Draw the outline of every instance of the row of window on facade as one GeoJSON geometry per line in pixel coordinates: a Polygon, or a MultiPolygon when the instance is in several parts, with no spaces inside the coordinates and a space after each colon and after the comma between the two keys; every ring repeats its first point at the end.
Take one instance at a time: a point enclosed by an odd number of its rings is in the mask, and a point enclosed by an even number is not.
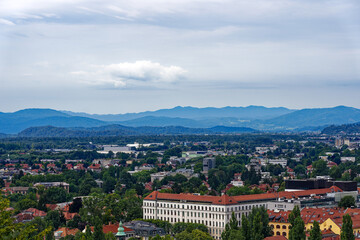
{"type": "MultiPolygon", "coordinates": [[[[211,221],[203,220],[184,219],[181,220],[180,218],[164,217],[159,217],[158,219],[165,221],[174,222],[183,222],[194,223],[203,224],[210,227],[219,227],[224,228],[225,226],[224,222],[211,221]]],[[[145,219],[154,219],[150,216],[144,216],[145,219]]]]}
{"type": "MultiPolygon", "coordinates": [[[[153,207],[157,206],[155,207],[174,208],[194,210],[211,211],[213,211],[217,212],[224,211],[225,213],[225,208],[214,207],[200,206],[174,204],[156,203],[144,202],[144,206],[153,207]]],[[[252,205],[248,206],[248,205],[243,206],[233,207],[227,209],[228,212],[238,211],[245,210],[251,210],[253,206],[254,207],[260,207],[262,206],[266,208],[267,206],[267,204],[255,204],[257,205],[252,205]]]]}
{"type": "MultiPolygon", "coordinates": [[[[186,215],[184,211],[183,211],[163,210],[161,209],[156,211],[158,215],[159,214],[165,214],[169,215],[180,216],[185,217],[185,215],[188,217],[194,217],[211,218],[223,220],[225,215],[208,213],[200,212],[186,212],[186,215]]],[[[148,214],[155,214],[155,209],[144,209],[145,213],[148,214]]],[[[237,218],[240,219],[241,219],[242,215],[248,216],[248,215],[247,211],[246,213],[240,213],[236,214],[237,218]]],[[[229,213],[227,216],[227,220],[230,220],[231,216],[229,213]]]]}
{"type": "MultiPolygon", "coordinates": [[[[282,225],[282,230],[283,229],[287,229],[287,226],[286,225],[282,225]]],[[[276,228],[276,229],[280,229],[281,227],[280,225],[276,225],[276,228]]],[[[275,227],[275,225],[271,224],[270,223],[270,227],[273,228],[275,227]]]]}
{"type": "Polygon", "coordinates": [[[155,207],[174,208],[194,210],[211,211],[217,211],[215,212],[225,211],[225,208],[214,207],[200,206],[187,205],[173,204],[157,203],[144,202],[144,206],[155,207]]]}

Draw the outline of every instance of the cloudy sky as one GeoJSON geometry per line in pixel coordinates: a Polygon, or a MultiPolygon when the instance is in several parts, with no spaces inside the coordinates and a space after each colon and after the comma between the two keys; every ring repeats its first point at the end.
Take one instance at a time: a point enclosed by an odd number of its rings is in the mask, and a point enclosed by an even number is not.
{"type": "Polygon", "coordinates": [[[133,1],[109,0],[0,0],[0,111],[7,112],[33,107],[49,108],[94,113],[123,113],[181,106],[213,107],[258,105],[269,106],[283,106],[291,108],[326,107],[341,105],[360,107],[360,0],[152,0],[137,0],[133,1]]]}

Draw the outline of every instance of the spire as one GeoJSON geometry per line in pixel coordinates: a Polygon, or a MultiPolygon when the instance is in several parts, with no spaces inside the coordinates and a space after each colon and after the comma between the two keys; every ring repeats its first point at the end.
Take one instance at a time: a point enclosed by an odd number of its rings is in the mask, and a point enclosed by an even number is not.
{"type": "Polygon", "coordinates": [[[115,235],[116,239],[125,239],[126,233],[125,235],[124,229],[122,225],[122,223],[120,220],[119,225],[119,226],[117,234],[115,235]]]}

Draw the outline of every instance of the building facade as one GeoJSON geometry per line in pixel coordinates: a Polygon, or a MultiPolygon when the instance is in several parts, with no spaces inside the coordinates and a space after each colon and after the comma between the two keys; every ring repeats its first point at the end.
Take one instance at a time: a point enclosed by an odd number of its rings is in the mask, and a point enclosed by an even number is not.
{"type": "Polygon", "coordinates": [[[250,195],[234,196],[203,196],[191,194],[178,194],[162,193],[155,191],[148,195],[143,202],[143,213],[144,219],[156,219],[168,221],[173,224],[178,222],[195,223],[203,224],[208,227],[210,235],[216,239],[221,239],[221,235],[225,228],[225,226],[231,219],[232,212],[234,212],[240,226],[242,215],[248,216],[253,208],[260,207],[268,208],[268,203],[278,199],[296,199],[313,196],[323,196],[333,192],[341,192],[342,190],[336,187],[332,187],[327,189],[318,189],[294,192],[290,192],[270,193],[250,195]]]}
{"type": "Polygon", "coordinates": [[[216,166],[216,162],[215,158],[211,157],[207,157],[209,158],[204,158],[203,161],[203,172],[207,172],[206,173],[213,168],[217,167],[216,166]]]}

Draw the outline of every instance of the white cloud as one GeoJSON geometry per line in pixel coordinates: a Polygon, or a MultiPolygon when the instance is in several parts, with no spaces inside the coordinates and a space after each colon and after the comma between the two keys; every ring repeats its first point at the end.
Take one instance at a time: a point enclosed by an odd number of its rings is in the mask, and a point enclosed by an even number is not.
{"type": "Polygon", "coordinates": [[[0,24],[3,24],[11,26],[15,25],[16,24],[11,21],[4,19],[0,18],[0,24]]]}
{"type": "Polygon", "coordinates": [[[186,70],[178,66],[165,66],[160,64],[160,63],[142,60],[142,61],[118,63],[119,64],[101,65],[93,66],[91,71],[79,71],[71,72],[71,74],[80,77],[82,81],[92,85],[108,86],[112,86],[116,88],[131,87],[142,87],[146,86],[155,87],[159,87],[177,82],[185,77],[186,70]]]}
{"type": "Polygon", "coordinates": [[[16,0],[0,0],[0,17],[9,18],[17,18],[19,14],[38,17],[45,11],[50,11],[59,16],[77,16],[71,20],[75,22],[91,14],[100,14],[104,17],[109,16],[127,20],[149,21],[153,24],[162,25],[166,24],[163,18],[170,17],[171,22],[176,17],[181,21],[195,24],[198,20],[208,22],[208,25],[215,24],[231,24],[268,21],[282,21],[284,17],[295,19],[332,17],[335,15],[355,16],[359,9],[359,5],[357,0],[338,1],[328,0],[320,0],[316,1],[310,0],[222,0],[150,0],[124,1],[110,0],[16,0]],[[212,18],[217,21],[211,21],[212,18]]]}

